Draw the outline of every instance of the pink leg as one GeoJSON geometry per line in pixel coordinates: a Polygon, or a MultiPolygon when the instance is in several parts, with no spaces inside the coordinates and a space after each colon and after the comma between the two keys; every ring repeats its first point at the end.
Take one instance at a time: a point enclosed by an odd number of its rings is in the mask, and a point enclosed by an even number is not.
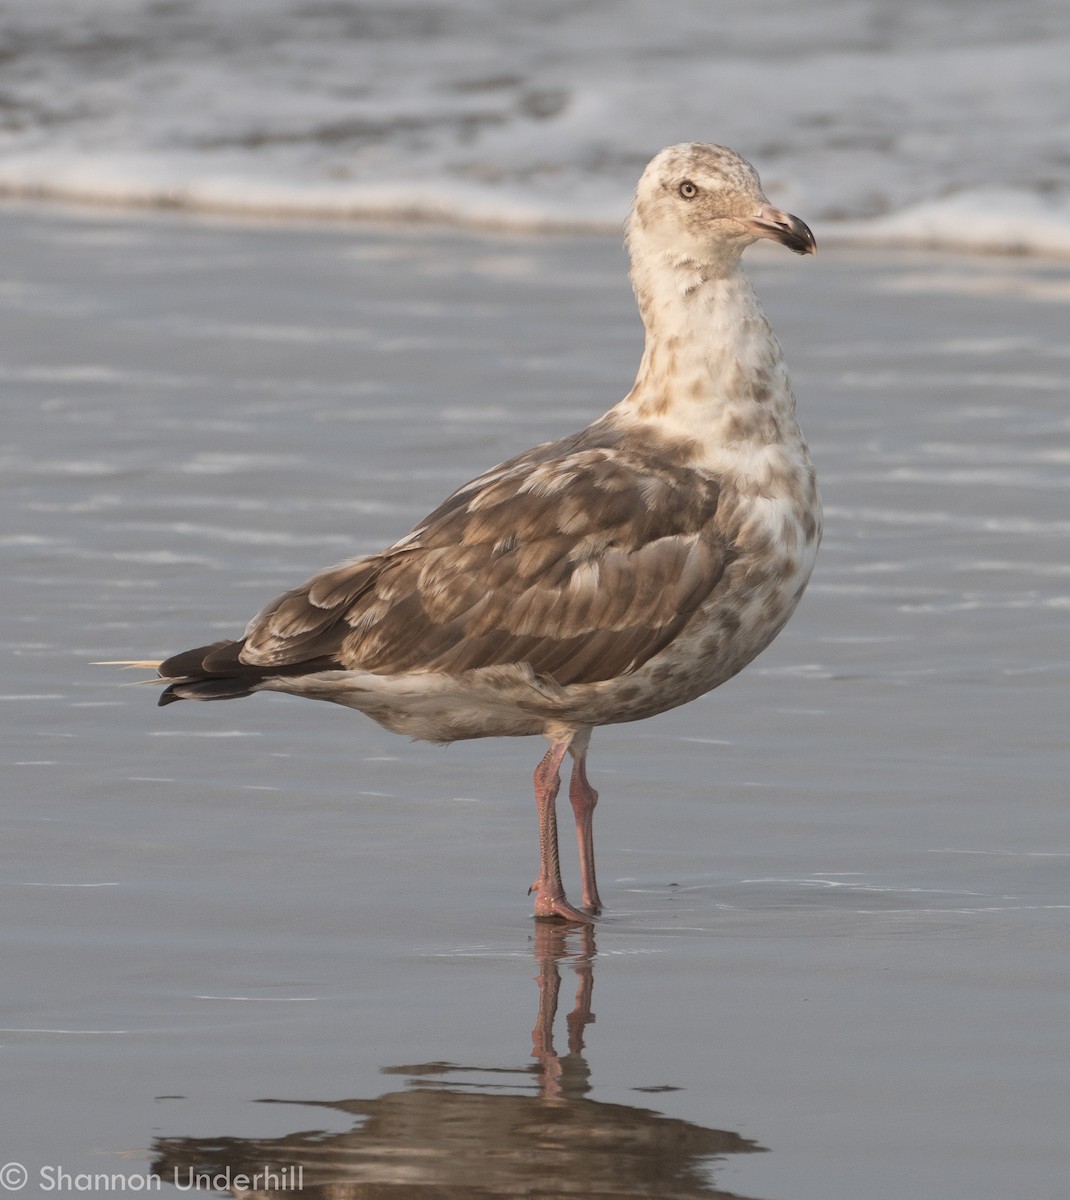
{"type": "Polygon", "coordinates": [[[592,918],[571,905],[565,896],[560,867],[555,803],[560,784],[559,773],[561,761],[569,747],[569,741],[560,741],[551,745],[535,772],[534,783],[539,822],[540,850],[540,876],[528,891],[536,894],[535,917],[556,917],[588,924],[592,923],[592,918]]]}
{"type": "Polygon", "coordinates": [[[598,794],[588,781],[585,768],[586,750],[585,744],[582,750],[573,749],[574,765],[570,783],[569,796],[575,818],[581,872],[584,907],[594,913],[601,912],[602,906],[596,885],[593,837],[593,812],[598,799],[598,794]]]}

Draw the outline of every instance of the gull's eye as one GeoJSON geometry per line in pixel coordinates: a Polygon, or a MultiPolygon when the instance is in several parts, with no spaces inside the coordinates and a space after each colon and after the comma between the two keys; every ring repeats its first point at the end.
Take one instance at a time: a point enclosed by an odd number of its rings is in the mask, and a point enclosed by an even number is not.
{"type": "Polygon", "coordinates": [[[699,189],[697,185],[688,179],[680,183],[678,189],[679,195],[683,198],[689,200],[694,198],[698,195],[699,189]]]}

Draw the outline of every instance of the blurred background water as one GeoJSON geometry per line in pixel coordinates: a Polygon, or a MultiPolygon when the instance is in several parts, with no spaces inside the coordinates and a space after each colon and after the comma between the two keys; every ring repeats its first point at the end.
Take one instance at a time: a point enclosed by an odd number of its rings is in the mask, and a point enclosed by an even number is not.
{"type": "Polygon", "coordinates": [[[1062,0],[812,0],[803,11],[791,0],[761,0],[745,5],[706,0],[388,0],[382,3],[306,0],[6,0],[0,11],[0,189],[7,193],[275,213],[404,215],[500,226],[618,229],[638,172],[657,148],[681,140],[716,141],[736,147],[759,166],[772,198],[836,236],[946,245],[1070,250],[1070,89],[1066,85],[1070,22],[1062,0]]]}

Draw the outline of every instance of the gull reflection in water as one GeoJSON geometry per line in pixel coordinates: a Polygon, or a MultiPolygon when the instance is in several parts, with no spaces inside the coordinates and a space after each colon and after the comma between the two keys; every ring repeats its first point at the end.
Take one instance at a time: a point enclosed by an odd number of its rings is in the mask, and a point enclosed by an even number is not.
{"type": "Polygon", "coordinates": [[[274,1200],[484,1200],[500,1197],[656,1197],[660,1200],[730,1200],[710,1179],[711,1165],[725,1156],[764,1149],[733,1132],[709,1129],[644,1108],[591,1100],[590,1070],[583,1053],[585,1028],[592,1020],[595,930],[537,921],[534,952],[538,964],[539,1008],[533,1035],[532,1061],[518,1067],[468,1067],[448,1062],[388,1067],[383,1074],[406,1077],[406,1087],[374,1098],[333,1101],[267,1101],[329,1108],[355,1117],[354,1129],[341,1134],[307,1130],[276,1139],[160,1138],[154,1142],[154,1171],[165,1179],[274,1200]],[[576,974],[577,992],[567,1020],[567,1053],[555,1050],[554,1025],[565,964],[576,974]]]}

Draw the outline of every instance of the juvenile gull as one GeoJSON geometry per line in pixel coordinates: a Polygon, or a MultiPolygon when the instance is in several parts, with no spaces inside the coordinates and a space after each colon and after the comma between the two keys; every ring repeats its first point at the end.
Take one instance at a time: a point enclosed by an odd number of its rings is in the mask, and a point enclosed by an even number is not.
{"type": "Polygon", "coordinates": [[[586,754],[594,726],[638,720],[687,702],[728,681],[768,645],[789,619],[809,579],[820,539],[821,505],[781,351],[740,264],[744,248],[764,237],[803,255],[815,251],[814,237],[802,221],[769,205],[753,167],[727,147],[696,143],[671,146],[654,157],[640,179],[627,228],[632,280],[647,339],[636,382],[626,398],[581,432],[532,448],[460,487],[414,529],[380,554],[352,559],[322,571],[262,609],[239,640],[212,643],[150,664],[168,684],[159,701],[231,699],[260,691],[286,692],[357,708],[390,730],[439,743],[488,736],[543,735],[551,743],[534,776],[541,868],[533,886],[536,916],[589,922],[600,909],[591,826],[597,795],[586,777],[586,754]],[[569,796],[576,819],[584,910],[569,904],[561,880],[555,808],[560,767],[567,752],[573,759],[569,796]]]}

